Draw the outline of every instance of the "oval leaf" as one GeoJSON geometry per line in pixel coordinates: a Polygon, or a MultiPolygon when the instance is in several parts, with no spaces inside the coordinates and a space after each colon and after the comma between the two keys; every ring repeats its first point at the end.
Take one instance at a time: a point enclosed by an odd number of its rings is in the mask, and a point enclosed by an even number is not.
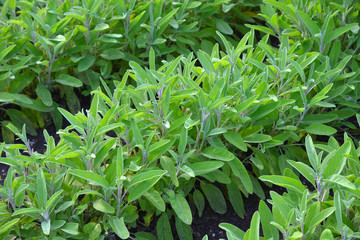
{"type": "Polygon", "coordinates": [[[211,159],[215,159],[223,161],[231,161],[234,159],[234,155],[232,153],[225,149],[213,146],[210,146],[201,152],[202,155],[211,159]]]}

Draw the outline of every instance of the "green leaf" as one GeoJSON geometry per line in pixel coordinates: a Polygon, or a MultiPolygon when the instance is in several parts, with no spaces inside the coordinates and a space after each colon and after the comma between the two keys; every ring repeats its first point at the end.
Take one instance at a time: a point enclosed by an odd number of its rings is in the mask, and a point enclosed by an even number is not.
{"type": "Polygon", "coordinates": [[[36,93],[43,103],[47,106],[51,106],[53,103],[52,96],[49,90],[42,84],[38,84],[38,85],[35,91],[36,91],[36,93]]]}
{"type": "Polygon", "coordinates": [[[215,19],[216,29],[223,33],[228,35],[232,35],[233,33],[233,31],[228,22],[225,21],[221,19],[215,19]]]}
{"type": "Polygon", "coordinates": [[[182,156],[183,156],[184,153],[187,145],[188,135],[188,131],[184,126],[181,131],[179,145],[179,155],[182,156]]]}
{"type": "Polygon", "coordinates": [[[315,216],[312,219],[310,223],[309,231],[311,232],[313,228],[317,227],[318,225],[328,217],[335,211],[335,207],[330,207],[326,209],[319,213],[315,216]]]}
{"type": "Polygon", "coordinates": [[[318,123],[315,123],[308,126],[304,129],[309,133],[319,135],[324,135],[329,136],[334,134],[338,131],[336,129],[326,125],[318,123]]]}
{"type": "Polygon", "coordinates": [[[232,46],[229,41],[227,41],[225,37],[218,31],[216,31],[217,34],[221,39],[225,47],[227,54],[230,54],[230,52],[232,48],[232,46]]]}
{"type": "Polygon", "coordinates": [[[26,102],[23,101],[23,99],[19,101],[20,100],[16,99],[15,98],[14,103],[22,107],[35,110],[41,112],[48,112],[52,110],[52,109],[43,104],[41,101],[35,100],[29,98],[28,97],[26,102]],[[30,102],[31,100],[31,104],[30,102]]]}
{"type": "Polygon", "coordinates": [[[297,62],[291,59],[290,60],[291,63],[299,74],[303,82],[305,82],[306,78],[305,73],[302,66],[297,62]]]}
{"type": "Polygon", "coordinates": [[[336,191],[335,194],[334,199],[335,213],[337,224],[338,229],[341,231],[343,227],[342,214],[342,212],[341,199],[339,191],[336,191]]]}
{"type": "Polygon", "coordinates": [[[0,92],[0,102],[11,102],[15,100],[15,95],[14,95],[10,93],[4,92],[0,92]]]}
{"type": "Polygon", "coordinates": [[[86,135],[86,134],[83,127],[81,122],[74,116],[69,112],[64,109],[60,108],[58,108],[59,112],[69,121],[72,126],[74,126],[77,131],[84,136],[86,135]]]}
{"type": "MultiPolygon", "coordinates": [[[[102,135],[102,134],[118,128],[119,128],[125,124],[121,123],[112,123],[114,124],[109,124],[105,126],[100,128],[96,134],[96,136],[98,136],[102,135]]],[[[99,95],[94,95],[97,96],[99,95]]]]}
{"type": "Polygon", "coordinates": [[[110,48],[111,49],[107,49],[103,51],[103,52],[99,55],[103,58],[107,60],[116,60],[125,58],[125,54],[119,50],[118,49],[110,48]]]}
{"type": "Polygon", "coordinates": [[[151,189],[144,193],[144,197],[146,197],[149,201],[150,202],[159,210],[163,212],[165,211],[165,203],[160,194],[157,190],[151,189]]]}
{"type": "Polygon", "coordinates": [[[301,233],[302,232],[296,231],[292,233],[291,236],[287,239],[301,239],[303,236],[303,234],[301,233]]]}
{"type": "Polygon", "coordinates": [[[104,160],[107,155],[110,151],[110,150],[114,145],[117,139],[115,138],[104,141],[103,141],[101,146],[102,146],[98,152],[96,152],[96,156],[94,159],[94,167],[95,169],[99,168],[101,164],[104,160]]]}
{"type": "Polygon", "coordinates": [[[262,175],[264,176],[260,176],[260,180],[265,181],[267,181],[276,185],[290,189],[301,193],[305,190],[305,188],[299,180],[290,177],[284,176],[266,175],[262,175]]]}
{"type": "Polygon", "coordinates": [[[216,212],[220,214],[225,214],[227,210],[227,207],[225,199],[221,191],[215,186],[211,184],[203,184],[202,182],[201,187],[206,197],[209,202],[211,208],[216,212]]]}
{"type": "Polygon", "coordinates": [[[36,136],[37,134],[36,128],[34,124],[24,112],[15,109],[9,108],[11,109],[7,109],[6,112],[9,116],[11,120],[17,128],[20,128],[25,125],[26,127],[26,133],[27,133],[33,136],[36,136]]]}
{"type": "Polygon", "coordinates": [[[325,178],[330,177],[334,174],[340,174],[342,171],[347,161],[345,160],[347,159],[345,155],[349,153],[351,146],[350,142],[348,141],[347,141],[340,147],[328,161],[323,161],[321,165],[321,170],[323,171],[323,175],[325,178]]]}
{"type": "Polygon", "coordinates": [[[315,171],[308,165],[304,163],[300,162],[292,161],[293,160],[288,160],[289,164],[292,166],[302,175],[315,187],[316,187],[314,179],[315,173],[315,171]]]}
{"type": "Polygon", "coordinates": [[[257,30],[261,32],[275,36],[276,36],[276,35],[273,30],[267,27],[259,25],[255,25],[245,24],[246,27],[257,30]]]}
{"type": "Polygon", "coordinates": [[[270,224],[273,220],[273,216],[270,209],[269,208],[263,200],[260,200],[259,207],[259,211],[261,223],[262,228],[264,237],[266,239],[271,239],[271,238],[275,239],[279,239],[278,229],[270,224]]]}
{"type": "Polygon", "coordinates": [[[317,23],[312,20],[309,16],[309,15],[303,12],[299,11],[298,13],[300,17],[300,18],[305,24],[305,25],[311,34],[313,38],[316,34],[320,32],[320,28],[318,27],[317,23]]]}
{"type": "Polygon", "coordinates": [[[158,24],[158,28],[162,28],[166,27],[166,26],[172,17],[176,14],[179,9],[180,8],[176,8],[174,9],[161,18],[161,19],[158,24]]]}
{"type": "Polygon", "coordinates": [[[111,214],[115,213],[115,209],[108,203],[101,198],[99,199],[93,203],[93,207],[97,210],[101,212],[111,214]]]}
{"type": "Polygon", "coordinates": [[[200,153],[204,156],[208,158],[213,159],[224,161],[231,161],[234,159],[234,155],[232,153],[225,149],[213,146],[209,146],[209,147],[205,149],[200,153]]]}
{"type": "Polygon", "coordinates": [[[169,150],[176,140],[176,138],[173,138],[169,141],[168,139],[152,144],[149,149],[150,153],[148,156],[147,160],[150,162],[156,160],[169,150]]]}
{"type": "Polygon", "coordinates": [[[14,45],[12,45],[8,47],[0,52],[0,60],[4,59],[9,52],[11,52],[12,49],[16,47],[15,43],[14,45]]]}
{"type": "Polygon", "coordinates": [[[31,99],[27,96],[23,94],[13,94],[15,98],[15,101],[14,102],[19,105],[21,105],[23,103],[28,104],[32,104],[32,99],[31,99]]]}
{"type": "Polygon", "coordinates": [[[76,176],[85,180],[89,181],[89,184],[94,185],[100,186],[106,189],[109,189],[110,187],[110,186],[106,179],[103,177],[93,172],[84,170],[78,170],[72,169],[67,172],[70,174],[76,176]]]}
{"type": "Polygon", "coordinates": [[[7,221],[7,222],[0,226],[0,234],[2,234],[6,232],[20,220],[20,218],[16,218],[14,219],[10,220],[12,221],[7,221]]]}
{"type": "Polygon", "coordinates": [[[252,134],[252,135],[244,137],[244,141],[246,142],[253,143],[260,143],[267,142],[273,139],[272,138],[270,135],[262,134],[252,134]]]}
{"type": "Polygon", "coordinates": [[[308,157],[311,165],[317,173],[317,170],[318,172],[320,166],[320,162],[315,149],[312,139],[310,135],[308,135],[305,139],[305,145],[308,157]]]}
{"type": "Polygon", "coordinates": [[[42,168],[40,168],[37,173],[37,191],[36,193],[38,201],[39,204],[42,209],[45,209],[47,201],[47,189],[45,177],[42,168]]]}
{"type": "Polygon", "coordinates": [[[171,180],[176,187],[180,186],[179,185],[179,182],[177,176],[177,171],[175,167],[175,162],[171,159],[165,156],[162,156],[160,162],[161,165],[164,170],[166,170],[169,175],[171,180]]]}
{"type": "Polygon", "coordinates": [[[89,236],[89,240],[95,240],[99,239],[99,237],[102,232],[101,224],[99,223],[95,225],[96,226],[92,228],[90,233],[89,236]]]}
{"type": "Polygon", "coordinates": [[[131,187],[135,185],[151,179],[157,177],[161,177],[167,173],[167,171],[163,170],[150,170],[146,171],[143,172],[139,173],[138,173],[130,180],[129,187],[131,187]]]}
{"type": "Polygon", "coordinates": [[[75,87],[81,87],[83,85],[82,82],[78,79],[67,74],[60,74],[55,80],[55,81],[64,85],[75,87]]]}
{"type": "Polygon", "coordinates": [[[205,200],[203,195],[200,191],[196,189],[193,194],[193,200],[195,204],[195,205],[197,208],[199,217],[201,217],[205,206],[205,200]]]}
{"type": "Polygon", "coordinates": [[[116,235],[122,239],[128,239],[130,236],[130,234],[126,226],[124,221],[124,217],[121,217],[120,219],[114,216],[109,218],[108,217],[108,221],[112,229],[116,234],[116,235]]]}
{"type": "Polygon", "coordinates": [[[260,212],[256,211],[253,216],[251,222],[250,229],[245,233],[244,240],[259,240],[259,232],[260,218],[259,213],[260,212]]]}
{"type": "Polygon", "coordinates": [[[329,34],[325,36],[325,40],[324,43],[325,45],[344,34],[346,32],[352,29],[353,28],[358,27],[358,23],[350,23],[352,24],[347,24],[343,27],[337,28],[329,33],[329,34]]]}
{"type": "Polygon", "coordinates": [[[129,190],[128,202],[131,202],[136,200],[146,192],[154,185],[159,181],[166,172],[167,171],[163,171],[164,173],[160,175],[158,175],[145,181],[142,181],[141,184],[136,185],[135,187],[129,190]]]}
{"type": "Polygon", "coordinates": [[[156,229],[158,237],[158,240],[174,240],[173,235],[172,233],[170,223],[167,214],[162,214],[157,223],[156,229]]]}
{"type": "Polygon", "coordinates": [[[45,235],[49,235],[50,233],[51,224],[50,223],[50,219],[47,221],[45,221],[41,222],[41,226],[42,230],[45,235]]]}
{"type": "Polygon", "coordinates": [[[244,205],[243,200],[240,189],[232,182],[231,183],[226,185],[227,187],[229,200],[234,210],[240,218],[243,218],[245,213],[244,205]]]}
{"type": "Polygon", "coordinates": [[[144,145],[143,139],[139,128],[135,120],[132,117],[131,122],[131,128],[133,132],[133,136],[135,140],[136,145],[144,145]]]}
{"type": "Polygon", "coordinates": [[[244,232],[235,226],[231,224],[227,223],[220,223],[219,226],[220,228],[225,230],[226,232],[227,238],[230,240],[242,240],[244,238],[245,234],[245,232],[244,232]]]}
{"type": "Polygon", "coordinates": [[[330,84],[326,86],[327,87],[322,88],[320,92],[319,92],[311,99],[310,103],[311,107],[313,105],[319,104],[321,100],[325,99],[326,98],[327,98],[326,94],[330,91],[333,85],[333,83],[330,84]]]}
{"type": "Polygon", "coordinates": [[[302,121],[302,123],[306,124],[321,123],[326,123],[331,122],[338,119],[338,115],[337,114],[333,114],[329,113],[331,114],[311,114],[306,116],[302,121]]]}
{"type": "Polygon", "coordinates": [[[167,139],[165,140],[164,140],[157,142],[153,143],[155,144],[150,145],[149,150],[148,148],[148,153],[156,152],[158,150],[165,149],[167,150],[168,148],[166,147],[171,140],[167,139]]]}
{"type": "Polygon", "coordinates": [[[177,215],[185,224],[190,225],[191,225],[192,221],[192,215],[190,207],[186,199],[180,194],[176,194],[174,198],[171,198],[169,199],[171,206],[177,215]]]}
{"type": "Polygon", "coordinates": [[[193,235],[191,227],[183,222],[180,218],[176,217],[175,220],[175,226],[177,231],[178,237],[179,235],[179,240],[191,240],[193,239],[193,235]]]}
{"type": "Polygon", "coordinates": [[[198,59],[203,67],[207,74],[211,74],[211,73],[215,72],[215,70],[211,61],[210,56],[206,53],[203,51],[201,50],[197,53],[198,59]]]}
{"type": "MultiPolygon", "coordinates": [[[[60,212],[65,210],[71,206],[73,206],[75,202],[73,201],[67,201],[65,202],[56,209],[55,212],[57,214],[60,212]]],[[[99,195],[101,196],[100,193],[99,195]]]]}
{"type": "Polygon", "coordinates": [[[194,171],[196,177],[197,176],[202,175],[207,173],[212,172],[220,168],[224,165],[224,163],[219,161],[204,161],[200,162],[197,162],[190,165],[189,167],[194,171]]]}
{"type": "Polygon", "coordinates": [[[331,230],[327,229],[326,229],[321,233],[320,240],[333,240],[334,238],[332,233],[331,230]]]}
{"type": "Polygon", "coordinates": [[[42,210],[41,210],[37,208],[23,208],[15,210],[13,214],[11,215],[13,216],[22,215],[22,214],[30,216],[34,214],[38,214],[42,213],[42,210]]]}
{"type": "Polygon", "coordinates": [[[96,57],[86,54],[88,55],[84,55],[86,56],[80,60],[78,66],[78,71],[81,72],[85,71],[91,67],[95,62],[96,61],[96,57]]]}
{"type": "Polygon", "coordinates": [[[154,49],[153,50],[152,46],[149,52],[149,66],[150,70],[156,70],[156,60],[155,62],[156,58],[155,60],[156,57],[154,49]]]}
{"type": "Polygon", "coordinates": [[[47,200],[46,207],[46,212],[47,210],[50,214],[51,213],[53,209],[54,209],[56,205],[61,199],[61,195],[63,191],[64,190],[60,190],[58,191],[52,195],[48,201],[47,200]]]}
{"type": "Polygon", "coordinates": [[[91,4],[90,12],[93,14],[97,12],[104,0],[95,0],[88,3],[92,3],[91,4]]]}
{"type": "Polygon", "coordinates": [[[240,134],[233,132],[227,132],[223,134],[226,140],[236,147],[242,151],[246,152],[247,151],[247,147],[243,139],[240,135],[240,134]]]}
{"type": "MultiPolygon", "coordinates": [[[[109,25],[105,23],[100,23],[96,25],[94,29],[96,31],[101,31],[105,30],[109,28],[109,25]]],[[[96,1],[100,2],[98,0],[96,1]]]]}
{"type": "Polygon", "coordinates": [[[264,166],[263,162],[256,156],[252,156],[251,158],[250,156],[250,160],[254,165],[255,166],[260,170],[263,170],[264,166]]]}
{"type": "Polygon", "coordinates": [[[67,223],[60,229],[66,233],[70,234],[71,235],[77,235],[79,234],[78,229],[79,225],[78,223],[74,223],[71,222],[67,223]]]}
{"type": "Polygon", "coordinates": [[[21,207],[23,204],[25,195],[25,191],[29,186],[29,184],[21,184],[19,188],[16,190],[15,195],[15,204],[17,207],[21,207]]]}
{"type": "Polygon", "coordinates": [[[356,190],[356,188],[355,184],[350,181],[345,177],[341,175],[337,174],[333,174],[328,178],[324,179],[324,181],[328,181],[342,186],[353,190],[356,190]]]}
{"type": "Polygon", "coordinates": [[[251,194],[253,193],[253,186],[249,175],[248,172],[243,164],[238,158],[233,158],[235,159],[229,162],[228,163],[232,170],[235,176],[239,178],[243,184],[247,192],[251,194]]]}

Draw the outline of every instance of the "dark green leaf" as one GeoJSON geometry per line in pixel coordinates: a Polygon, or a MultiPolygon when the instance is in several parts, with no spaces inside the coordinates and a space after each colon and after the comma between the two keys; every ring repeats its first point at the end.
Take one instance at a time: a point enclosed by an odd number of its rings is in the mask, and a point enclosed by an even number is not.
{"type": "Polygon", "coordinates": [[[42,84],[38,84],[37,88],[36,89],[36,93],[38,96],[46,106],[51,106],[53,102],[51,94],[49,90],[42,84]]]}
{"type": "Polygon", "coordinates": [[[115,209],[108,203],[101,198],[99,199],[93,203],[93,207],[97,210],[101,212],[111,214],[115,213],[115,209]]]}
{"type": "Polygon", "coordinates": [[[183,222],[180,218],[176,217],[175,220],[175,224],[177,232],[178,235],[180,240],[191,240],[193,239],[193,235],[191,227],[183,222]]]}
{"type": "Polygon", "coordinates": [[[193,194],[193,199],[198,211],[199,217],[201,217],[205,206],[205,200],[203,195],[200,191],[196,189],[193,194]]]}
{"type": "Polygon", "coordinates": [[[233,31],[228,22],[225,21],[221,19],[215,19],[216,29],[223,33],[228,35],[232,35],[233,33],[233,31]]]}
{"type": "Polygon", "coordinates": [[[230,142],[233,145],[242,151],[246,152],[247,151],[247,147],[243,139],[238,133],[232,132],[227,132],[223,134],[226,140],[230,142]]]}
{"type": "Polygon", "coordinates": [[[158,240],[172,240],[174,239],[173,236],[171,229],[170,223],[168,218],[166,214],[162,214],[157,223],[156,229],[158,237],[158,240]]]}
{"type": "Polygon", "coordinates": [[[83,85],[82,82],[78,79],[67,74],[60,74],[55,80],[55,81],[64,85],[75,87],[81,87],[83,85]]]}
{"type": "Polygon", "coordinates": [[[86,71],[88,69],[95,63],[96,59],[94,56],[90,55],[86,55],[85,57],[81,59],[78,65],[78,71],[81,72],[86,71]]]}
{"type": "Polygon", "coordinates": [[[103,177],[91,171],[81,170],[72,169],[68,171],[68,173],[86,180],[89,181],[89,184],[96,185],[100,186],[106,189],[109,189],[110,187],[110,186],[106,179],[103,177]]]}
{"type": "Polygon", "coordinates": [[[329,136],[334,134],[338,131],[336,129],[326,125],[319,123],[315,123],[308,126],[304,129],[309,133],[319,135],[325,135],[329,136]]]}
{"type": "Polygon", "coordinates": [[[174,198],[169,198],[171,206],[177,215],[185,224],[190,225],[191,225],[192,221],[192,215],[190,207],[186,199],[180,194],[176,194],[174,198]]]}
{"type": "Polygon", "coordinates": [[[227,209],[226,202],[224,197],[221,191],[215,186],[211,184],[201,184],[201,187],[212,209],[216,212],[220,214],[222,214],[226,213],[227,209]]]}
{"type": "Polygon", "coordinates": [[[203,155],[208,158],[213,159],[224,161],[230,161],[234,159],[234,155],[230,152],[225,149],[213,146],[209,146],[209,147],[205,149],[200,153],[203,155]]]}

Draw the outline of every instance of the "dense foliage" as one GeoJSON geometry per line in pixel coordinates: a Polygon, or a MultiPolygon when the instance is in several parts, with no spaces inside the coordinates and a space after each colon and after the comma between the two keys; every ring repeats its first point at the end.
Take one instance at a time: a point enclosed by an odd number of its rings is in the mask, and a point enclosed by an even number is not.
{"type": "MultiPolygon", "coordinates": [[[[233,3],[229,0],[213,1],[193,1],[175,2],[167,0],[147,1],[126,0],[114,1],[56,1],[27,1],[5,0],[2,5],[0,16],[0,47],[2,51],[0,55],[0,104],[7,107],[1,113],[2,118],[8,117],[19,129],[24,121],[27,125],[27,132],[32,135],[36,135],[36,128],[45,126],[53,121],[58,129],[62,127],[62,116],[56,109],[65,100],[66,106],[73,114],[80,110],[80,103],[75,90],[80,88],[82,93],[86,95],[100,86],[100,77],[113,87],[112,80],[119,80],[127,69],[129,61],[134,61],[142,65],[148,65],[148,52],[152,46],[158,59],[173,59],[180,54],[185,55],[200,48],[211,51],[212,45],[218,40],[215,33],[216,29],[228,35],[233,35],[234,31],[246,33],[243,22],[255,22],[252,18],[240,13],[250,10],[255,3],[249,4],[233,3]],[[235,14],[229,14],[236,7],[235,14]],[[14,105],[21,107],[20,111],[14,105]]],[[[3,135],[9,135],[10,133],[3,128],[3,135]]]]}
{"type": "Polygon", "coordinates": [[[241,220],[245,213],[243,199],[254,193],[262,199],[253,217],[250,229],[243,231],[228,223],[220,224],[229,239],[360,239],[360,229],[358,209],[360,193],[359,100],[360,96],[358,56],[359,36],[359,3],[350,1],[265,0],[258,10],[255,3],[223,1],[108,1],[20,2],[7,0],[3,3],[1,27],[3,51],[0,55],[3,77],[0,99],[3,104],[17,104],[20,108],[4,108],[11,121],[3,121],[3,140],[12,141],[11,133],[22,141],[15,144],[2,143],[0,163],[10,166],[4,185],[0,187],[0,239],[107,239],[113,232],[122,239],[193,239],[191,224],[194,217],[202,215],[206,200],[215,212],[222,214],[227,212],[227,199],[241,220]],[[43,126],[47,111],[60,128],[63,116],[71,125],[58,131],[61,140],[57,143],[44,129],[47,150],[43,153],[34,152],[26,133],[33,134],[37,126],[43,126]],[[91,108],[80,110],[75,89],[84,85],[82,94],[91,94],[91,108]],[[271,199],[266,199],[261,184],[282,186],[286,193],[270,192],[271,199]],[[156,220],[156,235],[136,231],[138,223],[149,225],[156,220]],[[59,107],[54,96],[67,99],[67,106],[59,107]]]}

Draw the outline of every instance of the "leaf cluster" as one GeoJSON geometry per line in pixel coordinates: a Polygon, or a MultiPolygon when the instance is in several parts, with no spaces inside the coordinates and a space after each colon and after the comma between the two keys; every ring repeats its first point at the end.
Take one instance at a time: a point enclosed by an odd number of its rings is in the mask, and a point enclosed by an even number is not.
{"type": "MultiPolygon", "coordinates": [[[[62,116],[56,109],[65,102],[68,109],[74,114],[80,110],[79,94],[87,95],[101,85],[99,78],[102,77],[110,87],[114,87],[113,81],[118,80],[128,67],[128,61],[134,61],[143,66],[148,64],[148,51],[153,47],[158,58],[171,60],[181,54],[186,55],[201,48],[208,49],[217,41],[215,31],[219,30],[227,34],[233,34],[233,29],[242,32],[248,31],[240,23],[246,21],[255,22],[251,17],[237,19],[235,24],[229,25],[230,20],[235,18],[235,14],[229,14],[235,6],[243,6],[230,0],[220,1],[201,1],[187,0],[183,2],[177,2],[166,0],[147,1],[127,0],[113,1],[93,0],[73,1],[28,1],[22,2],[10,0],[0,2],[1,9],[0,16],[1,21],[0,32],[0,104],[2,108],[2,119],[9,120],[20,129],[25,121],[27,133],[35,136],[38,128],[43,128],[53,122],[58,130],[62,125],[62,116]]],[[[9,122],[4,122],[2,130],[4,136],[12,135],[5,140],[10,143],[13,137],[12,133],[6,130],[5,125],[9,122]]],[[[251,5],[239,7],[237,11],[252,9],[251,5]]]]}
{"type": "MultiPolygon", "coordinates": [[[[191,224],[195,216],[202,216],[206,201],[215,212],[222,214],[228,210],[228,201],[240,218],[246,213],[243,198],[255,193],[261,200],[258,211],[254,214],[250,229],[245,232],[227,223],[220,224],[230,239],[350,239],[359,237],[358,211],[359,145],[354,118],[360,118],[357,113],[359,96],[357,78],[359,71],[354,54],[357,50],[352,43],[357,33],[355,24],[334,29],[339,23],[336,19],[341,10],[337,3],[301,1],[266,1],[261,9],[264,18],[292,31],[299,31],[300,35],[256,25],[236,42],[224,23],[218,20],[215,35],[210,38],[219,41],[208,48],[201,45],[186,53],[161,53],[164,42],[155,42],[163,34],[176,34],[171,31],[181,7],[164,11],[172,1],[129,2],[107,5],[100,1],[85,2],[64,17],[80,22],[85,18],[85,28],[72,29],[71,41],[80,40],[84,46],[115,36],[105,34],[121,34],[131,51],[123,53],[118,43],[107,42],[106,48],[84,48],[67,54],[72,67],[63,67],[78,74],[78,78],[62,71],[55,84],[79,83],[92,74],[94,82],[88,81],[92,98],[90,108],[76,113],[60,108],[54,109],[71,124],[58,132],[61,140],[57,143],[45,130],[46,150],[43,154],[33,151],[26,134],[27,125],[20,130],[15,121],[6,128],[21,140],[22,144],[0,144],[0,162],[11,166],[4,184],[0,189],[0,236],[46,239],[105,239],[111,232],[123,239],[157,239],[153,233],[133,232],[139,224],[147,226],[156,220],[156,234],[158,239],[173,239],[176,233],[180,239],[192,239],[191,224]],[[268,186],[277,185],[287,189],[285,194],[270,192],[272,209],[265,203],[265,194],[259,179],[268,186]],[[112,65],[109,76],[96,73],[96,63],[100,57],[112,65]],[[130,65],[114,77],[113,66],[120,64],[118,60],[126,61],[130,65]],[[111,23],[123,22],[125,33],[119,33],[111,23]],[[142,34],[151,41],[138,46],[142,34]],[[116,19],[99,18],[98,14],[104,12],[116,19]],[[278,47],[272,43],[273,35],[281,41],[278,47]],[[139,30],[132,36],[127,25],[139,30]],[[258,40],[255,30],[266,32],[258,40]],[[111,12],[124,10],[124,14],[112,16],[111,12]],[[147,65],[134,57],[142,55],[147,65]],[[263,237],[258,233],[261,222],[263,237]],[[122,57],[111,58],[120,52],[122,57]],[[75,30],[79,36],[72,39],[75,30]],[[163,55],[170,56],[165,59],[158,59],[163,55]],[[323,18],[323,8],[328,14],[323,18]]],[[[185,1],[182,14],[187,15],[210,5],[198,1],[185,1]]],[[[34,33],[38,46],[50,56],[56,48],[47,37],[42,40],[34,33]]],[[[230,10],[229,1],[215,1],[214,15],[222,5],[222,11],[230,10]]],[[[181,39],[172,44],[181,52],[181,39]]],[[[61,9],[72,8],[64,2],[61,9]]],[[[349,21],[345,10],[344,22],[349,21]]],[[[40,99],[44,105],[45,94],[40,99]]]]}

